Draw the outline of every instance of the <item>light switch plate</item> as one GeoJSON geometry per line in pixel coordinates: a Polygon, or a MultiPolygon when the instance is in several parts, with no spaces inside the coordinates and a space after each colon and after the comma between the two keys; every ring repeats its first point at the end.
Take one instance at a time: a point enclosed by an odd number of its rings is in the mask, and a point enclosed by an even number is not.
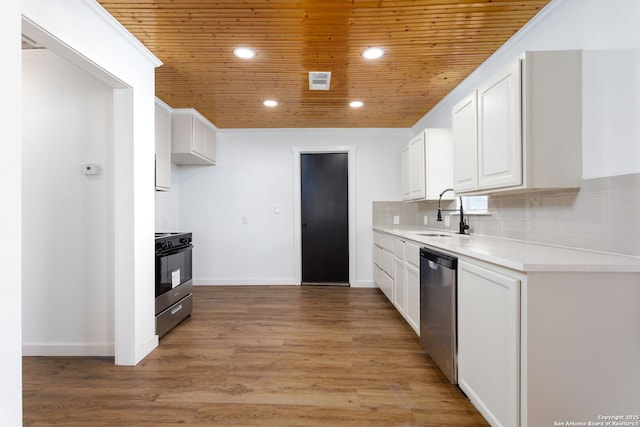
{"type": "Polygon", "coordinates": [[[429,216],[425,215],[424,214],[423,225],[428,225],[428,217],[429,216]]]}
{"type": "Polygon", "coordinates": [[[397,215],[393,217],[393,223],[394,225],[398,225],[399,223],[399,215],[398,217],[397,215]]]}

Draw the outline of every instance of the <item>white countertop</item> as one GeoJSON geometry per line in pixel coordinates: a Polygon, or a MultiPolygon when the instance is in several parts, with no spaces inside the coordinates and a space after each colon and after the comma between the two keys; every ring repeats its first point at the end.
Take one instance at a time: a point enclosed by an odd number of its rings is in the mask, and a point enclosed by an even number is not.
{"type": "Polygon", "coordinates": [[[640,272],[640,257],[635,257],[546,245],[514,240],[476,235],[461,235],[445,231],[421,227],[373,226],[373,229],[448,252],[473,258],[523,272],[640,272]],[[420,236],[421,233],[429,233],[446,234],[450,237],[420,236]]]}

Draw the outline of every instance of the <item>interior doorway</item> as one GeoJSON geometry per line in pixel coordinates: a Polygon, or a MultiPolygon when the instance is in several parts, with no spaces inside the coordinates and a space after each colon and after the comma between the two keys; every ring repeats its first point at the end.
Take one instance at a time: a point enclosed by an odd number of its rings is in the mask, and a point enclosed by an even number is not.
{"type": "MultiPolygon", "coordinates": [[[[132,157],[134,142],[134,127],[133,88],[85,57],[71,46],[63,43],[46,29],[23,16],[22,21],[23,42],[33,43],[36,47],[47,49],[53,54],[80,68],[104,83],[111,89],[111,110],[106,112],[110,127],[106,136],[110,139],[109,151],[111,178],[109,179],[107,192],[102,201],[107,203],[109,212],[106,224],[108,237],[100,242],[103,251],[108,252],[107,292],[111,301],[106,313],[114,321],[107,327],[113,330],[107,332],[113,336],[113,341],[87,346],[67,346],[62,339],[63,345],[46,350],[50,353],[55,350],[61,355],[74,355],[78,348],[88,354],[81,355],[100,355],[113,353],[116,365],[134,365],[146,354],[157,345],[157,336],[140,345],[135,340],[140,316],[136,316],[135,295],[138,291],[135,285],[132,272],[138,264],[131,261],[134,248],[133,229],[133,178],[132,157]]],[[[81,179],[97,180],[99,177],[84,177],[81,179]]],[[[78,163],[93,161],[77,158],[78,163]]],[[[153,296],[153,278],[149,287],[153,296]]],[[[80,172],[80,167],[75,167],[76,174],[80,172]]],[[[80,268],[92,268],[88,264],[80,268]]],[[[75,251],[84,249],[75,247],[75,251]]],[[[149,325],[153,322],[151,315],[149,325]]],[[[76,295],[76,300],[82,296],[76,295]]]]}
{"type": "Polygon", "coordinates": [[[348,153],[303,153],[300,160],[301,192],[300,190],[301,206],[302,273],[302,284],[349,285],[349,260],[348,157],[348,153]]]}
{"type": "Polygon", "coordinates": [[[356,178],[357,174],[356,163],[357,146],[345,145],[325,145],[321,146],[292,146],[293,174],[293,213],[294,219],[293,223],[294,247],[294,283],[303,284],[302,275],[302,227],[301,186],[302,182],[301,169],[301,159],[304,154],[321,154],[344,153],[347,159],[348,235],[348,282],[350,286],[357,286],[357,239],[356,178]]]}

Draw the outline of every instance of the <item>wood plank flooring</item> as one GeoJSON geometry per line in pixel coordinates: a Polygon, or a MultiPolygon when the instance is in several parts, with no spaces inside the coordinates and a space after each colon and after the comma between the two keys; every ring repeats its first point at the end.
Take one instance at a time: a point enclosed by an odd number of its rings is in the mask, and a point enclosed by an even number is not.
{"type": "Polygon", "coordinates": [[[160,346],[136,367],[117,367],[111,358],[27,357],[23,360],[24,425],[149,426],[178,424],[232,426],[482,426],[488,425],[457,387],[449,384],[444,376],[421,349],[417,337],[379,290],[361,288],[290,286],[194,287],[194,314],[160,340],[160,346]]]}

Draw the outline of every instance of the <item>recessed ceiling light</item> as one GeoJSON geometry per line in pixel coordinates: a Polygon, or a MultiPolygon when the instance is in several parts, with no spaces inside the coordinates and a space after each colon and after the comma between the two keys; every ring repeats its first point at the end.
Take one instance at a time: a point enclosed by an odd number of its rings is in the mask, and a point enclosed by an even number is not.
{"type": "Polygon", "coordinates": [[[353,108],[359,108],[363,106],[365,104],[361,101],[353,101],[348,105],[353,108]]]}
{"type": "Polygon", "coordinates": [[[273,100],[265,100],[262,104],[268,107],[274,107],[278,105],[277,101],[273,100]]]}
{"type": "Polygon", "coordinates": [[[254,57],[256,55],[255,51],[249,48],[243,47],[239,47],[235,49],[234,49],[233,53],[238,57],[244,59],[250,59],[254,57]]]}
{"type": "Polygon", "coordinates": [[[362,56],[366,59],[377,59],[383,56],[385,51],[381,48],[377,47],[372,47],[367,49],[366,49],[362,52],[362,56]]]}

